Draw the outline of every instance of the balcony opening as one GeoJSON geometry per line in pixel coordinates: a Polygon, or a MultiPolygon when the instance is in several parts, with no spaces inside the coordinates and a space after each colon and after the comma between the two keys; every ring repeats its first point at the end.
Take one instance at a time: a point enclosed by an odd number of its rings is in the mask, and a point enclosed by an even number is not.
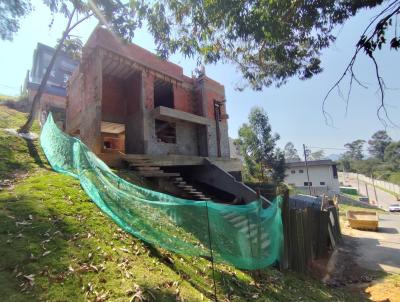
{"type": "Polygon", "coordinates": [[[156,108],[160,106],[162,106],[170,108],[174,108],[174,101],[173,88],[172,83],[167,82],[162,80],[156,79],[154,82],[154,108],[156,108]]]}

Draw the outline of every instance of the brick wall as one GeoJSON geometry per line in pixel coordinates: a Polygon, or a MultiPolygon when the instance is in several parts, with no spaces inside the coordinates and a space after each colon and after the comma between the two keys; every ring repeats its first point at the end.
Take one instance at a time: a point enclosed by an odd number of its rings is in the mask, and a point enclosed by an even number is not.
{"type": "MultiPolygon", "coordinates": [[[[49,107],[49,106],[53,106],[58,108],[65,109],[66,107],[66,97],[59,96],[46,93],[43,93],[41,99],[40,103],[40,107],[41,109],[45,109],[49,107]]],[[[30,103],[32,103],[34,97],[37,91],[38,90],[30,89],[28,91],[28,98],[30,103]]]]}
{"type": "Polygon", "coordinates": [[[119,123],[123,123],[125,122],[127,94],[125,88],[125,84],[124,80],[119,79],[115,77],[107,76],[103,76],[102,99],[102,120],[119,123]]]}

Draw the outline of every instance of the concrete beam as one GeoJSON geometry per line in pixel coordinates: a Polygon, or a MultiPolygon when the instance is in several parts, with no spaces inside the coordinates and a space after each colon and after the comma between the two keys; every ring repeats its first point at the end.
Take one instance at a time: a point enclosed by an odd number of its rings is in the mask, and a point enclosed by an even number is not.
{"type": "Polygon", "coordinates": [[[184,121],[197,124],[204,125],[209,125],[210,123],[208,119],[204,117],[193,114],[178,110],[162,106],[158,106],[160,107],[155,108],[151,113],[154,118],[169,121],[184,121]]]}

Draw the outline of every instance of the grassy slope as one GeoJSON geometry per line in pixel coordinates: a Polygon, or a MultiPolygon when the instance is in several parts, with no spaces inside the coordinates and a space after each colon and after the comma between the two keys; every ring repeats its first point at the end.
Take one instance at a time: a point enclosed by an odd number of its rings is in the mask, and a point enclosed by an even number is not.
{"type": "MultiPolygon", "coordinates": [[[[9,187],[0,192],[0,296],[3,301],[106,301],[129,301],[134,295],[143,296],[152,301],[175,301],[179,299],[189,301],[199,301],[212,299],[212,278],[211,265],[207,260],[171,254],[162,250],[147,246],[137,239],[122,231],[95,206],[86,196],[75,179],[51,171],[37,143],[31,144],[0,129],[0,180],[11,179],[23,172],[29,174],[19,178],[9,187]]],[[[292,301],[296,300],[309,301],[360,301],[360,296],[350,296],[341,290],[328,289],[319,282],[290,272],[282,273],[274,269],[267,269],[260,272],[258,276],[223,265],[217,265],[216,270],[218,296],[221,301],[228,297],[230,301],[292,301]]],[[[0,128],[18,127],[23,121],[24,115],[0,105],[0,128]]]]}

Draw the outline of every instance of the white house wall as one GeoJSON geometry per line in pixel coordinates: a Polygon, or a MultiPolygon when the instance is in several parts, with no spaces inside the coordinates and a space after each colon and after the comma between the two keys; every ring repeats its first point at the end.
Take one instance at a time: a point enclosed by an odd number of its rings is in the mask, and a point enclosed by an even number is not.
{"type": "MultiPolygon", "coordinates": [[[[324,165],[322,166],[311,166],[308,168],[310,181],[312,183],[312,187],[325,187],[329,191],[331,191],[339,193],[339,183],[338,179],[333,177],[333,170],[332,166],[324,165]],[[322,181],[326,184],[321,184],[322,181]]],[[[285,183],[297,187],[304,187],[307,181],[307,173],[305,165],[304,167],[294,167],[286,169],[285,183]],[[293,175],[291,172],[293,169],[295,172],[293,175]],[[303,170],[303,173],[299,173],[299,170],[303,170]]]]}

